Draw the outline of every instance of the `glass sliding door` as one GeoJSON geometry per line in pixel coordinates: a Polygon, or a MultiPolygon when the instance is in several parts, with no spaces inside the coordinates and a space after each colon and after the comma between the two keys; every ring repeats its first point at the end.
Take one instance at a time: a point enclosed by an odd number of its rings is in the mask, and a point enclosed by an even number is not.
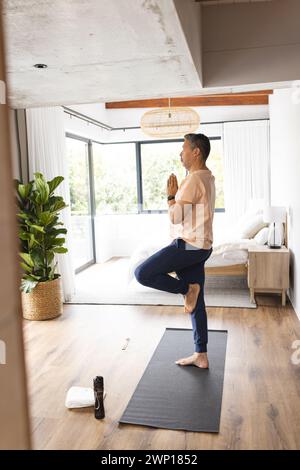
{"type": "Polygon", "coordinates": [[[89,265],[95,262],[92,204],[91,185],[90,177],[91,173],[91,157],[89,151],[89,145],[87,140],[67,136],[66,140],[68,167],[69,179],[71,212],[72,232],[72,245],[73,263],[75,268],[75,272],[78,272],[89,265]]]}

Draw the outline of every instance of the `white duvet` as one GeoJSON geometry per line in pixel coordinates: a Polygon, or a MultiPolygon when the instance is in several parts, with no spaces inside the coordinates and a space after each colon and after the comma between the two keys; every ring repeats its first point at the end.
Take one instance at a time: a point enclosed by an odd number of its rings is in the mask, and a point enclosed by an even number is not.
{"type": "Polygon", "coordinates": [[[240,251],[244,251],[248,252],[249,245],[250,246],[257,245],[257,242],[253,239],[237,239],[233,240],[228,240],[213,246],[213,252],[211,256],[224,255],[225,255],[225,257],[235,256],[236,252],[240,251]]]}

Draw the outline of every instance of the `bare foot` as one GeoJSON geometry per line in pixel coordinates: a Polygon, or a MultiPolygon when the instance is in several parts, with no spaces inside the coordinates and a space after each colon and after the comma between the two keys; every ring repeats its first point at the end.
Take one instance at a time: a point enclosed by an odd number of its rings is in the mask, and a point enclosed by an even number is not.
{"type": "Polygon", "coordinates": [[[180,360],[175,361],[176,364],[185,366],[188,365],[194,365],[200,368],[205,368],[205,369],[209,368],[209,364],[207,355],[206,351],[202,353],[194,352],[195,353],[191,356],[184,358],[178,359],[180,360]]]}
{"type": "Polygon", "coordinates": [[[192,283],[194,284],[189,284],[189,289],[186,295],[184,295],[185,302],[184,305],[184,312],[187,313],[192,313],[196,305],[198,297],[200,290],[200,285],[197,283],[192,283]]]}

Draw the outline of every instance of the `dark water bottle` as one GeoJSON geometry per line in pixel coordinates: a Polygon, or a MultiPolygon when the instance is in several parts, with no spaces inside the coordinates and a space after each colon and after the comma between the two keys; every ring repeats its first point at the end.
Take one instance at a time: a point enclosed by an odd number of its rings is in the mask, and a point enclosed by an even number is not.
{"type": "Polygon", "coordinates": [[[98,419],[102,419],[105,417],[104,404],[103,399],[104,401],[104,384],[103,377],[101,376],[96,376],[93,381],[94,388],[95,406],[95,418],[98,419]]]}

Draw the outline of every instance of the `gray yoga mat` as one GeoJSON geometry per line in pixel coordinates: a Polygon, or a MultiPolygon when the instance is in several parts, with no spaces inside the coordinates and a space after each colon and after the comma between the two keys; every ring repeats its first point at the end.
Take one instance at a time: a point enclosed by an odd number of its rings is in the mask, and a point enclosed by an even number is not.
{"type": "Polygon", "coordinates": [[[208,330],[208,345],[209,369],[201,369],[195,366],[182,366],[175,364],[175,360],[183,357],[190,356],[194,349],[192,329],[172,328],[167,327],[119,422],[123,423],[143,425],[160,428],[183,430],[197,432],[219,432],[219,428],[222,398],[227,335],[227,330],[208,330]]]}

